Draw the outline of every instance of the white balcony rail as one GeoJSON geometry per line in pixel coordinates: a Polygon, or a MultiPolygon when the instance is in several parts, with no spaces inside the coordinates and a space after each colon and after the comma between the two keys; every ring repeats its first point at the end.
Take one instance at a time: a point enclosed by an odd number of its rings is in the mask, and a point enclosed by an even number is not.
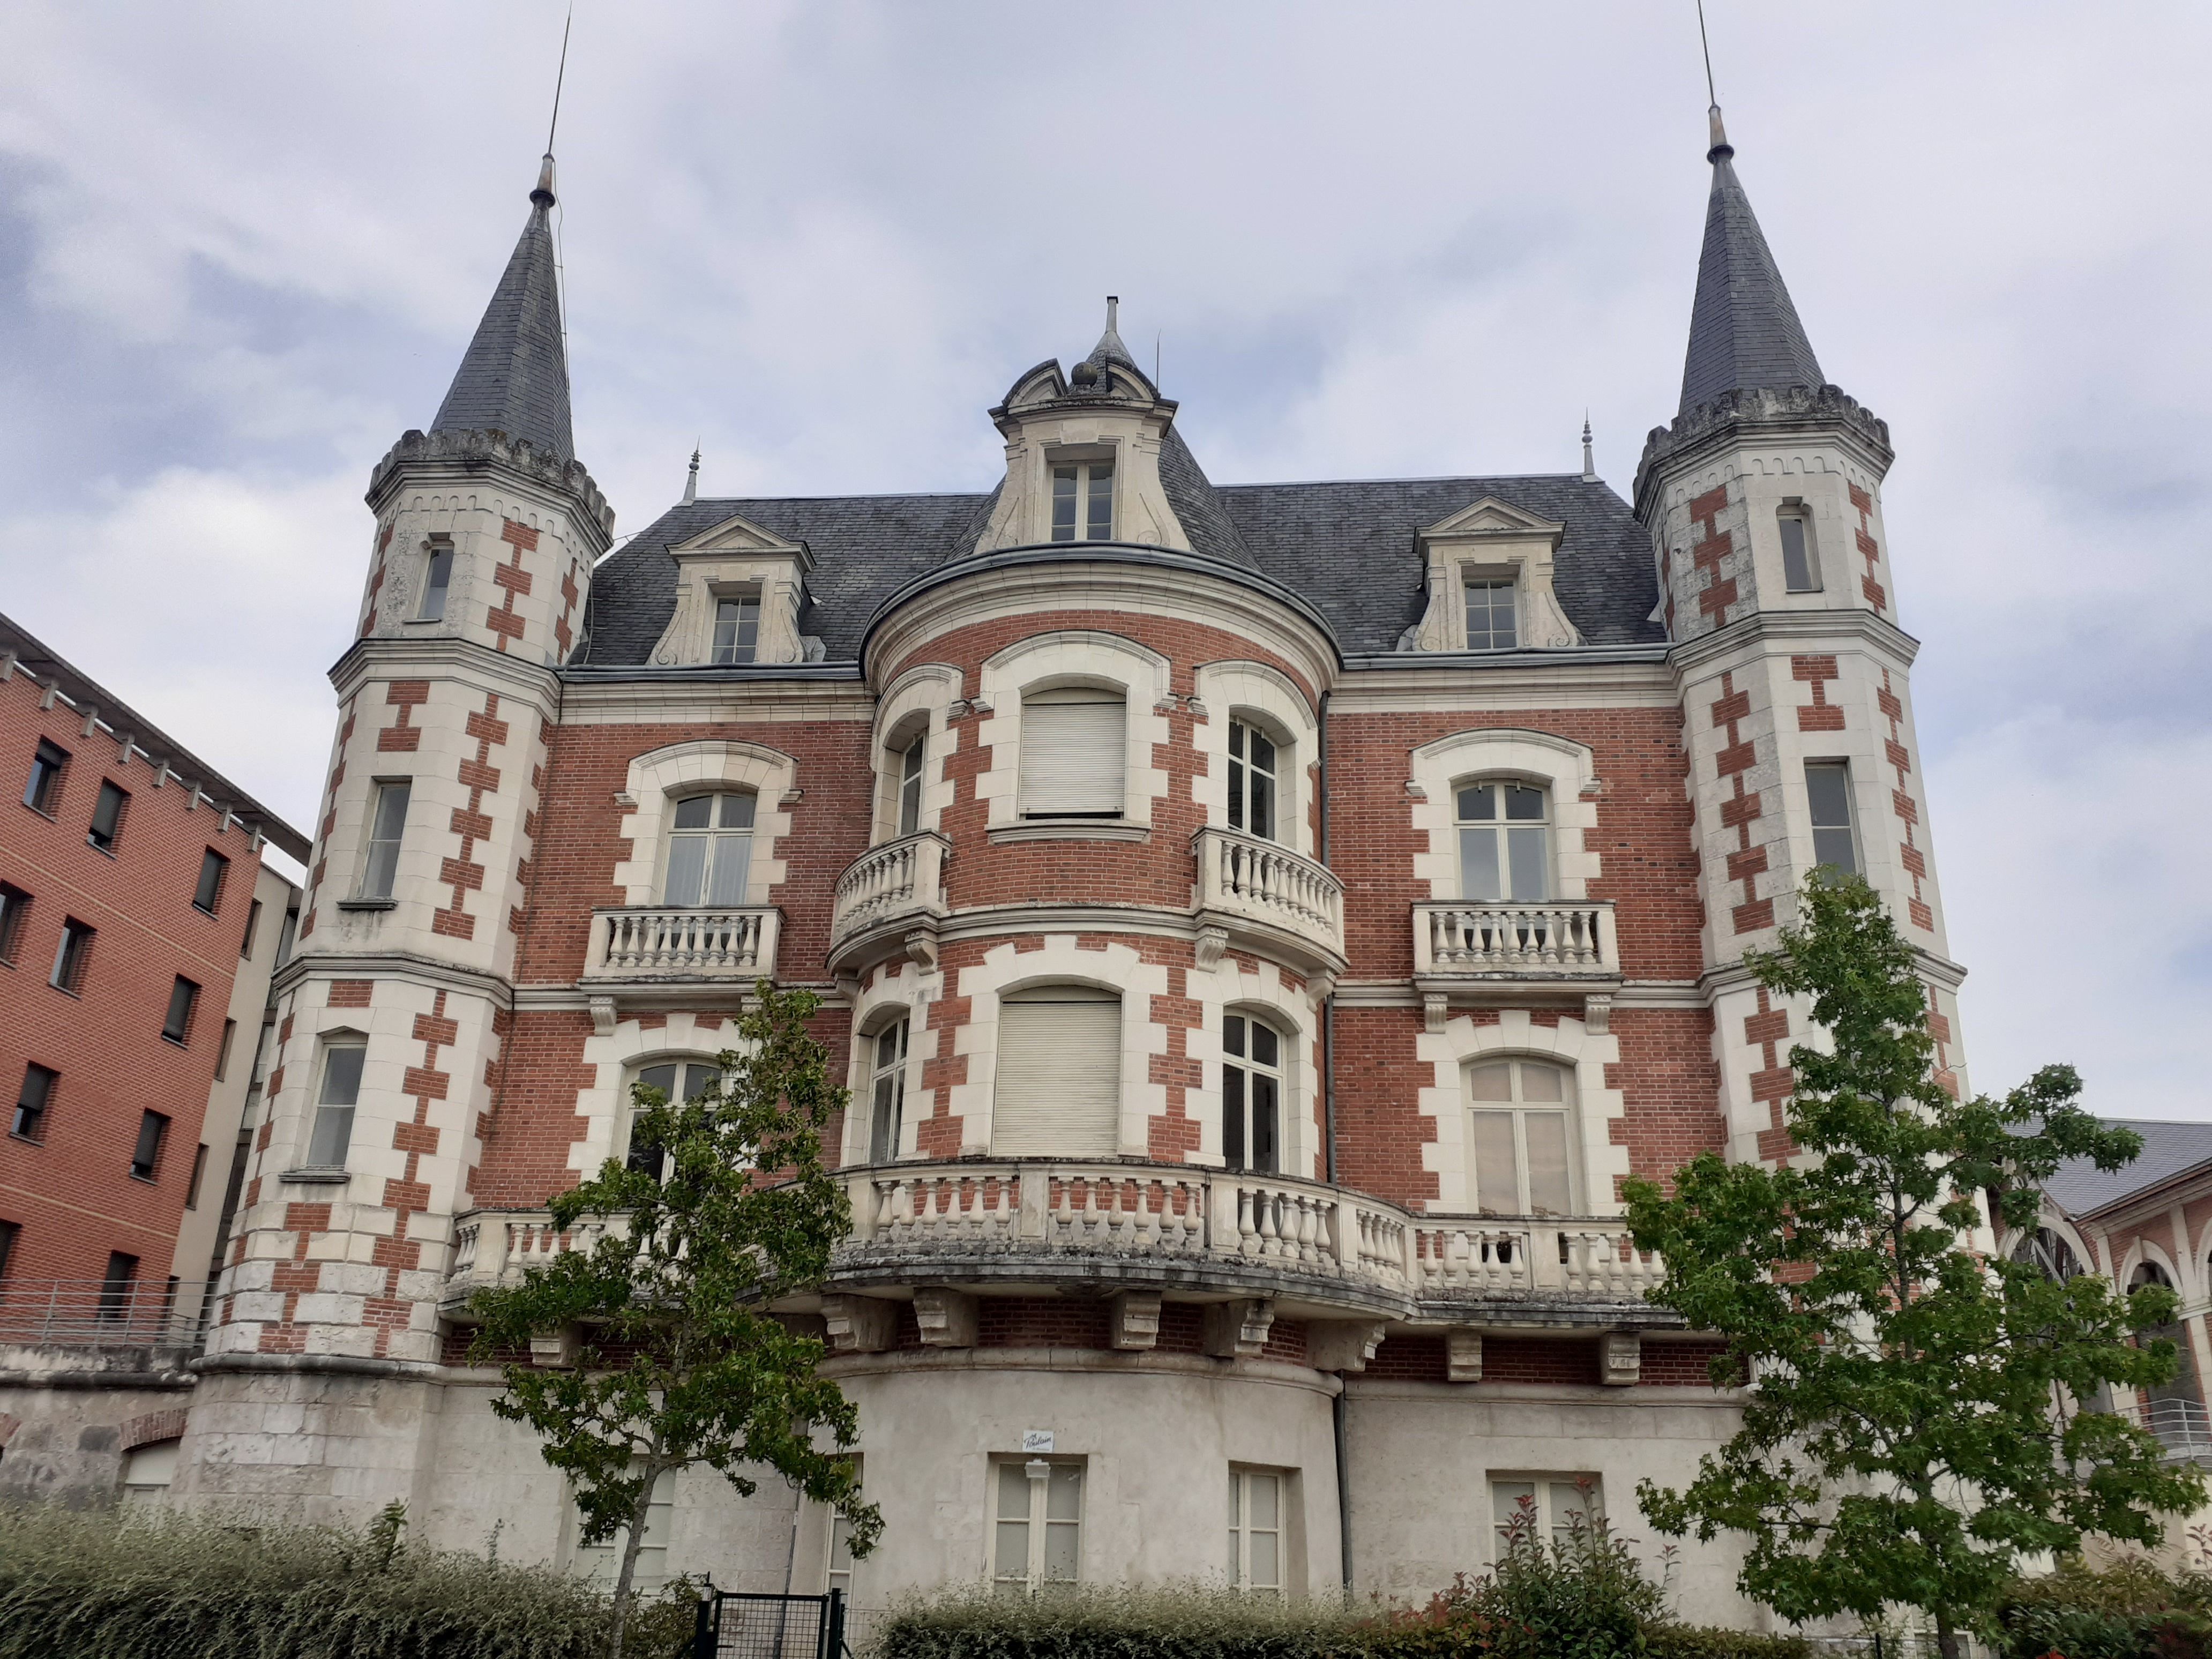
{"type": "Polygon", "coordinates": [[[2171,1397],[2148,1401],[2124,1399],[2118,1403],[2118,1414],[2137,1427],[2148,1430],[2160,1442],[2169,1459],[2202,1459],[2212,1462],[2212,1416],[2203,1403],[2184,1397],[2171,1397]]]}
{"type": "Polygon", "coordinates": [[[9,1279],[0,1282],[0,1347],[16,1345],[83,1347],[198,1346],[201,1340],[210,1286],[207,1280],[133,1279],[9,1279]]]}
{"type": "Polygon", "coordinates": [[[547,1264],[565,1250],[588,1249],[610,1231],[620,1237],[626,1225],[624,1219],[585,1217],[566,1231],[555,1228],[545,1210],[518,1212],[473,1211],[456,1218],[453,1260],[448,1271],[445,1297],[447,1302],[461,1301],[479,1287],[519,1285],[529,1266],[547,1264]]]}
{"type": "Polygon", "coordinates": [[[1664,1279],[1664,1265],[1656,1253],[1638,1251],[1625,1224],[1587,1220],[1424,1218],[1414,1218],[1414,1269],[1419,1294],[1438,1295],[1543,1291],[1602,1297],[1638,1297],[1664,1279]]]}
{"type": "Polygon", "coordinates": [[[584,979],[585,982],[710,979],[744,981],[774,973],[781,913],[773,907],[656,908],[604,908],[594,912],[584,979]]]}
{"type": "Polygon", "coordinates": [[[1415,975],[1491,975],[1527,976],[1571,975],[1608,976],[1620,973],[1611,901],[1543,903],[1471,904],[1426,902],[1413,906],[1415,975]]]}
{"type": "Polygon", "coordinates": [[[1200,830],[1194,838],[1199,872],[1199,908],[1224,921],[1247,921],[1267,924],[1292,935],[1340,963],[1344,955],[1342,884],[1328,868],[1283,845],[1233,830],[1211,827],[1200,830]]]}
{"type": "Polygon", "coordinates": [[[872,848],[851,863],[838,879],[834,893],[830,934],[832,951],[860,933],[908,916],[942,915],[945,908],[944,872],[951,845],[936,831],[921,831],[872,848]]]}

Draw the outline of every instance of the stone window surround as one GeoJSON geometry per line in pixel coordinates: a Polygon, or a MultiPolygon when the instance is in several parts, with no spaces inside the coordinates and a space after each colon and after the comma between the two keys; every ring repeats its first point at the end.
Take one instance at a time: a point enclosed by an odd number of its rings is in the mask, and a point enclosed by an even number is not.
{"type": "Polygon", "coordinates": [[[990,765],[975,778],[975,796],[988,803],[987,829],[998,830],[1027,825],[1018,810],[1019,752],[1023,696],[1030,692],[1082,684],[1121,689],[1127,699],[1124,810],[1120,821],[1070,820],[1067,833],[1080,836],[1085,829],[1106,825],[1151,827],[1153,802],[1169,793],[1168,773],[1152,765],[1154,747],[1171,741],[1170,721],[1158,709],[1172,697],[1170,663],[1165,657],[1121,635],[1088,629],[1062,629],[1033,635],[1002,648],[981,665],[978,702],[991,710],[978,729],[979,743],[990,750],[990,765]]]}
{"type": "Polygon", "coordinates": [[[1460,875],[1455,797],[1457,787],[1482,779],[1535,783],[1548,793],[1553,842],[1550,850],[1555,901],[1568,902],[1586,900],[1589,883],[1602,875],[1600,854],[1585,849],[1598,825],[1596,797],[1600,786],[1589,746],[1547,733],[1523,728],[1495,727],[1462,731],[1412,750],[1409,783],[1412,826],[1426,834],[1428,851],[1413,854],[1413,874],[1427,882],[1431,899],[1457,899],[1460,875]]]}
{"type": "Polygon", "coordinates": [[[629,1132],[629,1085],[644,1066],[665,1061],[711,1061],[725,1049],[742,1048],[731,1016],[672,1011],[662,1023],[647,1028],[635,1018],[618,1020],[611,1035],[586,1038],[581,1060],[594,1068],[594,1083],[577,1094],[574,1113],[587,1121],[583,1136],[570,1146],[568,1168],[579,1180],[589,1177],[606,1158],[625,1155],[629,1132]]]}
{"type": "Polygon", "coordinates": [[[363,1155],[390,1146],[389,1128],[380,1139],[364,1135],[366,1109],[375,1101],[404,1100],[404,1115],[411,1118],[412,1098],[400,1096],[406,1062],[377,1061],[378,1042],[370,1010],[348,1006],[325,1010],[311,1033],[305,1099],[292,1124],[294,1143],[276,1169],[283,1172],[315,1168],[307,1164],[327,1066],[332,1049],[358,1044],[364,1049],[362,1073],[356,1092],[345,1171],[349,1179],[402,1173],[398,1167],[386,1170],[358,1168],[363,1155]],[[379,1079],[380,1070],[390,1075],[379,1079]]]}
{"type": "Polygon", "coordinates": [[[1210,973],[1190,969],[1186,975],[1186,998],[1199,1006],[1199,1024],[1185,1034],[1187,1058],[1199,1068],[1200,1083],[1185,1089],[1183,1116],[1200,1124],[1200,1146],[1183,1158],[1192,1166],[1223,1168],[1221,1065],[1225,1058],[1221,1045],[1224,1020],[1229,1015],[1259,1017],[1275,1028],[1282,1040],[1279,1173],[1304,1181],[1321,1179],[1321,1128],[1316,1121],[1321,1097],[1321,1080],[1316,1062],[1316,1023],[1313,1000],[1304,989],[1286,986],[1276,964],[1261,959],[1253,972],[1242,968],[1233,956],[1225,956],[1210,973]]]}
{"type": "Polygon", "coordinates": [[[765,906],[788,874],[787,864],[776,855],[781,842],[792,832],[791,815],[784,809],[794,789],[798,763],[790,757],[760,745],[727,739],[694,739],[671,744],[632,758],[617,804],[631,809],[617,825],[617,835],[630,842],[631,857],[616,863],[611,879],[623,890],[625,906],[645,907],[658,904],[672,803],[678,797],[711,789],[751,792],[756,797],[753,846],[744,903],[765,906]]]}
{"type": "Polygon", "coordinates": [[[954,805],[957,784],[945,775],[945,762],[957,750],[957,734],[949,726],[950,705],[959,698],[963,676],[958,667],[930,662],[903,671],[879,698],[873,730],[872,752],[877,777],[871,847],[898,838],[899,757],[917,732],[917,721],[927,723],[919,830],[939,830],[944,812],[954,805]]]}
{"type": "Polygon", "coordinates": [[[924,1064],[937,1054],[942,1033],[926,1025],[930,1004],[941,994],[942,975],[902,958],[883,963],[868,975],[854,999],[847,1073],[854,1094],[847,1114],[841,1165],[858,1165],[868,1163],[871,1103],[866,1085],[873,1079],[869,1047],[884,1028],[902,1018],[908,1021],[898,1159],[915,1158],[919,1126],[933,1114],[935,1091],[923,1086],[924,1064]]]}
{"type": "Polygon", "coordinates": [[[1618,1036],[1589,1033],[1581,1018],[1562,1012],[1556,1026],[1538,1025],[1525,1009],[1506,1008],[1494,1023],[1479,1024],[1468,1013],[1449,1018],[1443,1031],[1416,1036],[1416,1056],[1433,1067],[1434,1084],[1418,1091],[1418,1111],[1435,1123],[1435,1138],[1422,1146],[1423,1169],[1437,1178],[1437,1196],[1422,1206],[1443,1213],[1473,1213],[1476,1206],[1467,1148],[1465,1071],[1478,1060],[1510,1058],[1549,1060],[1574,1073],[1580,1189],[1589,1212],[1601,1217],[1620,1213],[1614,1178],[1631,1174],[1628,1149],[1612,1141],[1609,1125],[1626,1117],[1625,1095],[1607,1084],[1606,1067],[1620,1062],[1618,1036]]]}
{"type": "Polygon", "coordinates": [[[1310,819],[1314,790],[1310,769],[1317,754],[1318,726],[1305,697],[1283,672],[1254,660],[1210,663],[1197,669],[1194,679],[1195,698],[1206,717],[1194,732],[1194,743],[1207,757],[1207,770],[1192,778],[1192,794],[1211,827],[1227,827],[1229,725],[1240,718],[1282,735],[1277,740],[1291,747],[1291,763],[1277,769],[1279,842],[1304,855],[1315,857],[1310,819]]]}

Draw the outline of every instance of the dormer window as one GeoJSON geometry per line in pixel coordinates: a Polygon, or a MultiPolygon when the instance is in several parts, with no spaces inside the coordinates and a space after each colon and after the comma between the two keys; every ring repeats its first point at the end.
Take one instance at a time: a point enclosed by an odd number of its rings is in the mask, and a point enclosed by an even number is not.
{"type": "Polygon", "coordinates": [[[757,596],[720,599],[717,605],[711,659],[714,664],[750,664],[756,660],[758,641],[760,601],[757,596]]]}
{"type": "Polygon", "coordinates": [[[1053,466],[1053,514],[1051,539],[1054,541],[1109,540],[1113,538],[1113,492],[1114,466],[1110,459],[1082,463],[1063,463],[1053,466]]]}
{"type": "Polygon", "coordinates": [[[447,542],[436,542],[432,544],[426,562],[424,580],[416,621],[437,621],[442,619],[450,584],[454,553],[453,544],[447,542]]]}
{"type": "Polygon", "coordinates": [[[1814,553],[1810,526],[1802,507],[1784,507],[1778,520],[1783,550],[1786,591],[1792,592],[1819,592],[1823,586],[1814,553]]]}
{"type": "Polygon", "coordinates": [[[1468,580],[1465,586],[1467,646],[1471,649],[1514,648],[1518,645],[1516,583],[1510,578],[1479,577],[1468,580]]]}

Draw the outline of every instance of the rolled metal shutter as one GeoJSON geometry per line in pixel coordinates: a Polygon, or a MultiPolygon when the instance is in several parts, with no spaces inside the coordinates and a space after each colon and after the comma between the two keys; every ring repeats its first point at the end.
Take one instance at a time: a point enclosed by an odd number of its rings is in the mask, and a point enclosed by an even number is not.
{"type": "Polygon", "coordinates": [[[1080,816],[1121,816],[1125,805],[1126,704],[1121,694],[1085,688],[1070,688],[1033,694],[1024,700],[1018,808],[1024,817],[1080,816]]]}
{"type": "Polygon", "coordinates": [[[1110,1157],[1119,1149],[1121,1000],[1109,994],[1060,992],[1007,1000],[1000,1012],[991,1151],[1000,1156],[1110,1157]]]}

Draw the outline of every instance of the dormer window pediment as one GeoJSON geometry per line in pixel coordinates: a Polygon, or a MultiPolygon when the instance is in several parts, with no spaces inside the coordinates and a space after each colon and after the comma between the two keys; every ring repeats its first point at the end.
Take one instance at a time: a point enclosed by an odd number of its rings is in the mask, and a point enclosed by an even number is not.
{"type": "Polygon", "coordinates": [[[1401,648],[1420,652],[1572,647],[1583,641],[1559,605],[1553,588],[1553,567],[1566,527],[1497,497],[1486,496],[1419,532],[1428,599],[1424,615],[1401,648]]]}
{"type": "Polygon", "coordinates": [[[737,514],[667,550],[677,563],[676,609],[651,658],[656,665],[670,666],[795,663],[806,659],[806,647],[797,624],[814,557],[804,542],[791,541],[737,514]]]}

